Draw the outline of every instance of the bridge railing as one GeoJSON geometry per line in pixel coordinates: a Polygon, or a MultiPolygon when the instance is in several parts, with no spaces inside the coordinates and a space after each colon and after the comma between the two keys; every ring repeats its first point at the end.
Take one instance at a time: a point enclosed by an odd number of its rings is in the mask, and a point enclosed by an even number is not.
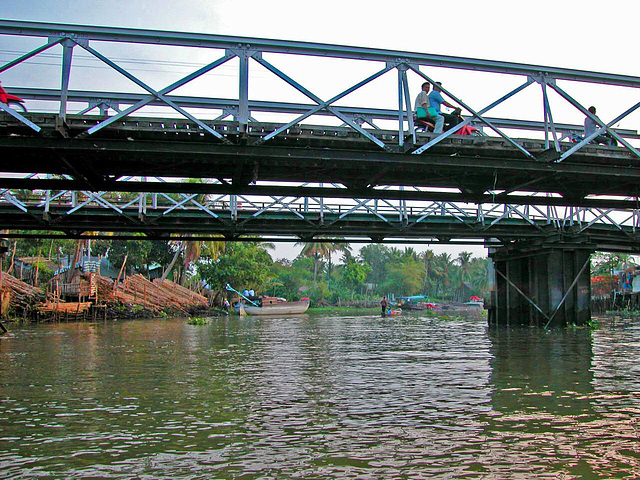
{"type": "MultiPolygon", "coordinates": [[[[180,221],[196,212],[202,218],[214,219],[225,226],[245,227],[253,222],[269,221],[279,217],[305,222],[316,227],[316,235],[322,236],[323,229],[341,222],[358,221],[377,222],[391,227],[386,237],[404,237],[411,229],[429,222],[445,222],[467,226],[469,238],[485,237],[502,226],[517,223],[540,231],[583,233],[595,226],[607,227],[634,240],[640,224],[639,210],[587,207],[563,207],[544,205],[471,204],[445,201],[419,202],[410,200],[329,198],[312,196],[219,195],[151,192],[136,193],[128,192],[100,192],[61,190],[27,191],[3,189],[0,193],[0,210],[7,224],[21,216],[38,217],[54,225],[61,220],[90,215],[126,217],[129,231],[147,232],[150,217],[180,221]]],[[[363,230],[359,237],[369,237],[371,233],[363,230]]]]}
{"type": "MultiPolygon", "coordinates": [[[[19,88],[14,90],[29,99],[55,101],[60,122],[64,122],[73,102],[83,102],[87,104],[73,113],[87,114],[97,107],[103,115],[113,110],[115,114],[87,127],[84,134],[92,135],[128,116],[142,114],[151,106],[164,105],[222,143],[231,143],[230,138],[213,128],[209,112],[213,109],[220,113],[212,120],[233,119],[240,134],[245,132],[258,113],[287,117],[278,127],[257,139],[256,145],[268,142],[290,128],[320,118],[329,117],[383,149],[391,148],[375,134],[380,122],[396,122],[398,149],[410,148],[418,156],[468,124],[475,124],[490,134],[502,137],[527,158],[536,158],[519,140],[508,133],[514,129],[531,129],[544,133],[545,147],[555,153],[544,158],[560,163],[605,132],[640,159],[640,152],[627,140],[638,138],[635,130],[613,128],[639,108],[640,104],[633,99],[640,84],[640,77],[516,63],[390,50],[242,37],[0,20],[0,35],[10,35],[30,42],[34,38],[45,38],[44,43],[0,65],[0,73],[7,72],[55,48],[61,48],[59,88],[19,88]],[[441,88],[447,101],[462,108],[466,116],[463,122],[419,146],[413,118],[411,86],[424,81],[435,86],[437,75],[446,70],[465,71],[466,81],[441,88]],[[124,44],[130,52],[135,47],[166,47],[166,56],[154,60],[159,63],[172,63],[177,47],[186,60],[208,58],[193,67],[189,73],[161,87],[153,86],[118,57],[119,47],[124,44]],[[600,84],[625,88],[631,101],[609,120],[602,120],[587,110],[571,90],[576,83],[600,84]],[[72,67],[74,52],[79,49],[129,82],[129,92],[116,91],[115,85],[106,84],[103,90],[71,90],[70,85],[82,74],[72,67]],[[542,122],[518,118],[494,119],[488,113],[535,86],[539,87],[542,122]],[[257,85],[249,69],[258,68],[262,74],[272,75],[293,92],[313,103],[278,102],[268,99],[269,92],[261,93],[265,98],[249,99],[249,85],[257,85]],[[233,61],[236,66],[223,74],[233,76],[236,88],[231,97],[215,95],[217,89],[204,95],[177,97],[171,93],[186,86],[198,90],[197,83],[207,74],[228,67],[233,61]],[[581,126],[558,121],[552,110],[551,93],[579,113],[600,125],[593,134],[574,143],[563,143],[569,133],[581,131],[581,126]],[[489,81],[499,87],[501,77],[509,77],[508,87],[491,104],[479,99],[478,92],[485,89],[470,77],[478,72],[496,74],[498,78],[489,81]],[[325,83],[340,79],[346,80],[328,96],[319,93],[318,79],[325,83]],[[380,98],[396,96],[396,108],[380,108],[380,98]],[[372,93],[372,84],[394,73],[394,78],[372,93]],[[364,106],[349,106],[344,103],[355,94],[364,106]],[[520,81],[513,87],[513,78],[520,81]]],[[[36,131],[41,129],[30,115],[19,113],[0,102],[0,109],[36,131]]],[[[100,78],[91,78],[92,86],[100,82],[100,78]]]]}

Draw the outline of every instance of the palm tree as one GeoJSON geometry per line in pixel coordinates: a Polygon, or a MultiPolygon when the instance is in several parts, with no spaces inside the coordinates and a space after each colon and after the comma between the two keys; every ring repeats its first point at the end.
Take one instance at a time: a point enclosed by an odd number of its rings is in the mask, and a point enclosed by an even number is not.
{"type": "Polygon", "coordinates": [[[449,289],[452,280],[453,266],[450,255],[446,253],[443,253],[435,257],[433,272],[437,282],[436,290],[443,294],[449,289]]]}
{"type": "Polygon", "coordinates": [[[484,295],[488,288],[489,284],[488,263],[488,259],[480,258],[473,258],[472,262],[471,275],[471,281],[476,291],[484,295]]]}
{"type": "Polygon", "coordinates": [[[402,257],[405,258],[409,258],[413,260],[419,260],[420,258],[420,254],[412,247],[405,247],[404,251],[402,253],[402,257]]]}
{"type": "MultiPolygon", "coordinates": [[[[225,241],[216,241],[210,240],[208,241],[189,241],[185,242],[183,260],[184,269],[183,272],[185,275],[192,263],[196,262],[201,256],[204,247],[209,253],[210,257],[215,261],[225,249],[226,245],[225,241]]],[[[184,284],[185,276],[183,274],[181,284],[184,284]]]]}
{"type": "Polygon", "coordinates": [[[314,284],[316,281],[319,263],[321,258],[327,258],[330,265],[331,263],[331,255],[337,251],[350,251],[351,247],[347,244],[343,244],[338,242],[297,242],[295,246],[303,245],[301,255],[313,258],[314,263],[313,280],[314,284]]]}
{"type": "Polygon", "coordinates": [[[426,250],[421,254],[421,258],[424,263],[425,268],[424,289],[424,294],[428,296],[430,292],[435,281],[433,277],[434,260],[435,256],[434,252],[431,250],[426,250]]]}
{"type": "Polygon", "coordinates": [[[468,252],[460,252],[458,256],[455,261],[459,267],[457,271],[458,275],[460,296],[461,298],[464,291],[464,284],[471,281],[471,258],[472,254],[468,252]]]}
{"type": "Polygon", "coordinates": [[[257,245],[257,247],[263,250],[268,251],[270,250],[271,251],[275,250],[275,245],[274,243],[266,242],[258,242],[257,245]]]}

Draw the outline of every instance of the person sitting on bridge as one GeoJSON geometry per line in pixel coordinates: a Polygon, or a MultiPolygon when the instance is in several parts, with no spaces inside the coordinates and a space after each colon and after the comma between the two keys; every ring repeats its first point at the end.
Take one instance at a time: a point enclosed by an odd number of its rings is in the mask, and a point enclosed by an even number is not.
{"type": "Polygon", "coordinates": [[[415,112],[417,121],[430,122],[434,122],[434,132],[438,133],[442,132],[445,120],[443,116],[438,114],[434,108],[429,106],[429,96],[428,94],[431,87],[430,83],[426,82],[422,84],[422,89],[416,98],[414,105],[415,112]]]}
{"type": "MultiPolygon", "coordinates": [[[[443,117],[447,126],[447,130],[453,127],[463,121],[461,115],[461,109],[449,103],[445,100],[440,92],[442,91],[441,86],[441,82],[436,82],[433,90],[429,95],[430,106],[434,108],[438,115],[443,117]],[[443,105],[454,110],[451,114],[441,112],[441,106],[443,105]]],[[[437,126],[433,133],[442,133],[442,126],[439,130],[437,126]]]]}
{"type": "MultiPolygon", "coordinates": [[[[617,142],[611,134],[607,132],[602,135],[598,135],[592,139],[590,143],[598,144],[602,144],[610,146],[617,146],[617,142]]],[[[584,130],[585,138],[593,134],[598,126],[597,124],[591,117],[587,116],[584,121],[584,130]]],[[[591,114],[596,115],[596,109],[594,106],[590,106],[588,110],[591,114]]]]}

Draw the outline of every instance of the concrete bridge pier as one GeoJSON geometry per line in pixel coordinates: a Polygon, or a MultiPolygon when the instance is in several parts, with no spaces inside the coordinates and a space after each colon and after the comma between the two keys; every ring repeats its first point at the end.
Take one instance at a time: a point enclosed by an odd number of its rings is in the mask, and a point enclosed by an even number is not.
{"type": "Polygon", "coordinates": [[[562,327],[570,324],[585,325],[591,317],[590,255],[592,251],[587,248],[576,248],[574,243],[571,247],[558,245],[551,248],[529,249],[513,249],[501,248],[490,251],[489,256],[493,266],[494,276],[494,288],[489,306],[489,324],[497,326],[517,326],[562,327]]]}

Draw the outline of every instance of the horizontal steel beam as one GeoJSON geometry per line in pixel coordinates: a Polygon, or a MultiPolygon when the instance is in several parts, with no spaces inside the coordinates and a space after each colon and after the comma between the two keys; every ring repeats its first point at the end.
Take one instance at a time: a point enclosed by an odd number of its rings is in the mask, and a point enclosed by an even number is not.
{"type": "MultiPolygon", "coordinates": [[[[431,202],[435,201],[469,203],[479,205],[526,205],[597,208],[623,210],[633,210],[639,206],[635,200],[629,200],[605,198],[568,198],[548,196],[471,194],[407,189],[402,190],[373,188],[360,189],[352,188],[332,188],[313,186],[273,185],[236,185],[228,183],[151,182],[136,180],[108,181],[98,183],[92,187],[94,191],[102,191],[144,193],[186,193],[221,195],[280,196],[295,197],[315,197],[329,199],[347,199],[358,198],[431,202]]],[[[84,180],[0,177],[0,187],[4,188],[37,191],[51,190],[58,191],[78,191],[88,188],[84,180]]]]}
{"type": "MultiPolygon", "coordinates": [[[[307,181],[296,177],[306,167],[321,162],[339,162],[345,168],[355,164],[369,168],[385,165],[405,168],[442,167],[470,168],[479,173],[483,169],[493,171],[542,173],[603,177],[609,176],[625,180],[640,180],[640,170],[635,166],[624,166],[633,164],[629,159],[616,160],[620,165],[611,164],[615,161],[607,157],[601,157],[607,164],[593,164],[569,162],[550,164],[512,156],[498,157],[490,146],[486,149],[487,157],[478,157],[477,152],[472,156],[465,156],[460,145],[454,145],[451,152],[443,151],[418,155],[377,151],[313,148],[293,148],[285,146],[255,146],[217,145],[206,142],[151,140],[136,141],[115,139],[87,138],[51,138],[43,136],[22,137],[21,136],[0,137],[0,149],[4,149],[7,154],[14,149],[23,155],[30,151],[89,155],[106,152],[115,154],[130,155],[132,159],[142,154],[156,156],[159,161],[164,157],[180,158],[183,165],[204,161],[212,167],[217,160],[229,165],[242,161],[260,162],[283,161],[297,164],[300,170],[290,171],[289,181],[307,181]]],[[[30,165],[31,161],[26,159],[21,163],[7,163],[2,170],[10,172],[45,173],[69,173],[54,162],[47,160],[44,164],[49,165],[46,170],[33,170],[30,165]]],[[[116,171],[123,165],[114,166],[103,164],[99,165],[100,173],[119,175],[140,175],[157,176],[161,163],[147,167],[149,172],[116,171]]],[[[163,176],[185,176],[181,169],[161,172],[163,176]]],[[[130,162],[131,167],[136,167],[136,162],[130,162]]]]}
{"type": "Polygon", "coordinates": [[[461,57],[361,47],[355,47],[306,42],[181,32],[110,27],[4,20],[0,20],[0,34],[41,37],[64,36],[80,39],[131,43],[224,49],[233,49],[239,46],[247,46],[262,52],[305,55],[385,62],[395,62],[399,60],[419,65],[529,76],[538,76],[543,75],[558,79],[632,87],[640,87],[640,77],[555,67],[461,57]]]}

